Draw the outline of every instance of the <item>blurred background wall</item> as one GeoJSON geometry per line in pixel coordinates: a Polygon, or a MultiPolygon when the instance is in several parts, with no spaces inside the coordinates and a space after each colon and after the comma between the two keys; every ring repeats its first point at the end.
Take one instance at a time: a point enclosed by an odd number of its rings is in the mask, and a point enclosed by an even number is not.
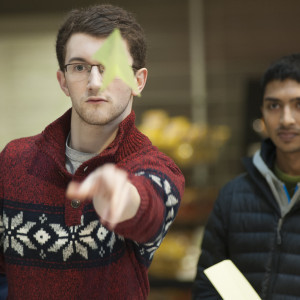
{"type": "MultiPolygon", "coordinates": [[[[149,1],[135,0],[109,0],[104,2],[119,5],[133,12],[144,28],[148,39],[148,60],[149,78],[141,99],[137,97],[134,106],[137,116],[137,122],[154,140],[164,150],[175,159],[185,174],[187,182],[186,191],[181,210],[173,227],[156,256],[150,270],[152,299],[189,299],[191,285],[199,252],[202,230],[219,188],[226,182],[243,170],[239,159],[251,152],[261,137],[253,129],[253,121],[260,118],[259,78],[269,64],[280,56],[300,51],[298,18],[300,11],[300,2],[296,0],[242,0],[153,0],[149,1]]],[[[98,3],[102,1],[75,0],[29,1],[1,1],[0,7],[0,150],[12,139],[39,133],[48,124],[62,114],[70,105],[70,100],[64,96],[56,80],[55,36],[65,13],[72,8],[98,3]]]]}

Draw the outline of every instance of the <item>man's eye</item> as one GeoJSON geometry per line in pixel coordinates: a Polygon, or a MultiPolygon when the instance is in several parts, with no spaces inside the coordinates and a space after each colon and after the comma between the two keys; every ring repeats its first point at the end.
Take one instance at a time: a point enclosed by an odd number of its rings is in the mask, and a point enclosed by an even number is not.
{"type": "Polygon", "coordinates": [[[78,64],[74,65],[74,71],[77,72],[82,72],[87,70],[87,67],[83,64],[78,64]]]}
{"type": "Polygon", "coordinates": [[[100,74],[103,74],[105,70],[105,67],[103,65],[99,65],[99,70],[100,74]]]}
{"type": "Polygon", "coordinates": [[[270,109],[275,109],[279,108],[279,104],[277,103],[271,103],[269,106],[270,109]]]}

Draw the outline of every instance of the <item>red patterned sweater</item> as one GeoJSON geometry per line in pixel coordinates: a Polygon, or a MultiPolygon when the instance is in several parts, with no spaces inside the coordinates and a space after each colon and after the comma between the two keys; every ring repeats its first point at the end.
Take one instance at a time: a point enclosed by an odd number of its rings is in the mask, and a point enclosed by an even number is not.
{"type": "Polygon", "coordinates": [[[61,117],[51,124],[40,134],[32,137],[19,139],[9,143],[0,155],[0,186],[1,212],[0,219],[1,251],[1,271],[6,274],[9,288],[8,299],[118,299],[146,299],[149,292],[149,285],[147,272],[155,252],[176,215],[184,187],[184,177],[173,161],[153,147],[148,138],[138,131],[134,124],[135,116],[133,111],[120,125],[118,135],[108,148],[99,155],[82,164],[73,176],[65,169],[65,142],[70,129],[70,110],[61,117]],[[71,207],[71,200],[65,197],[66,188],[71,180],[81,181],[96,168],[108,162],[113,163],[127,171],[130,179],[137,189],[141,197],[141,205],[135,217],[118,224],[113,233],[103,226],[95,212],[91,201],[84,202],[77,208],[71,207]]]}

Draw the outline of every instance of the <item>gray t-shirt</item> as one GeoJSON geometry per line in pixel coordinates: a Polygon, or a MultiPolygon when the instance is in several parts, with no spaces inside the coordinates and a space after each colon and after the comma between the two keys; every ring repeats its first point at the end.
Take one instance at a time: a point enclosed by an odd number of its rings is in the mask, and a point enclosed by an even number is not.
{"type": "Polygon", "coordinates": [[[80,165],[86,161],[98,155],[98,153],[89,153],[81,152],[71,148],[69,145],[70,136],[70,132],[69,134],[66,141],[66,153],[65,151],[66,157],[66,169],[72,174],[74,174],[80,165]]]}

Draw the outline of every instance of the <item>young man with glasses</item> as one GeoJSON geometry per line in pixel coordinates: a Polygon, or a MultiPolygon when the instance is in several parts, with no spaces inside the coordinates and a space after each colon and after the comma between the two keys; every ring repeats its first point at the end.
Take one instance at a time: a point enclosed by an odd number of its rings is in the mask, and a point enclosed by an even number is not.
{"type": "Polygon", "coordinates": [[[56,47],[59,69],[57,77],[62,90],[71,99],[72,108],[51,124],[39,135],[10,142],[0,155],[1,239],[1,269],[8,279],[8,299],[146,299],[149,292],[149,285],[147,272],[155,252],[176,215],[184,187],[184,177],[173,161],[157,150],[146,137],[134,125],[135,116],[132,110],[133,97],[143,90],[147,77],[145,65],[146,45],[142,29],[129,12],[117,7],[106,4],[71,11],[58,33],[56,47]],[[138,91],[134,91],[117,77],[102,91],[101,86],[105,69],[93,56],[116,27],[120,30],[130,65],[133,69],[138,91]]]}

